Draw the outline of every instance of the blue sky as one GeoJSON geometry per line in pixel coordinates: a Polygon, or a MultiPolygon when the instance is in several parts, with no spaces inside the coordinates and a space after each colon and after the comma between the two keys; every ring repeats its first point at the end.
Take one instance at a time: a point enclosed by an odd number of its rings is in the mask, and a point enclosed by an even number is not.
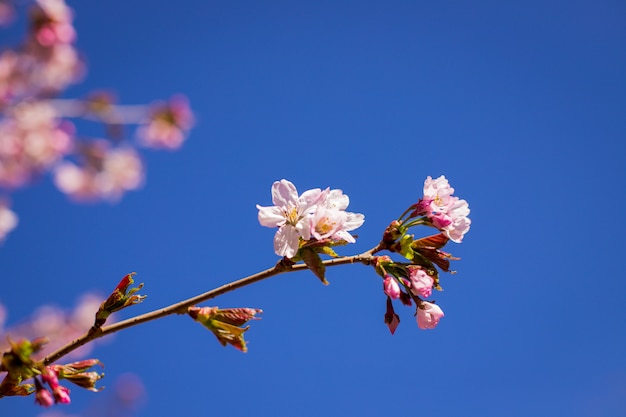
{"type": "MultiPolygon", "coordinates": [[[[74,205],[52,187],[50,177],[11,196],[21,223],[0,249],[1,302],[9,309],[9,325],[20,321],[41,304],[55,303],[70,309],[83,292],[110,290],[125,273],[136,270],[148,299],[133,312],[146,312],[271,266],[278,260],[272,249],[273,230],[259,226],[255,204],[270,205],[271,182],[287,177],[302,191],[316,187],[340,188],[351,197],[350,209],[367,217],[356,244],[340,249],[341,254],[356,254],[376,245],[386,225],[420,197],[424,177],[446,175],[459,196],[470,202],[472,227],[463,244],[446,247],[458,257],[458,274],[441,278],[444,291],[435,297],[446,313],[437,330],[419,331],[409,308],[398,309],[402,322],[393,338],[383,323],[385,300],[377,274],[360,264],[329,269],[326,288],[309,272],[280,276],[214,300],[219,307],[255,306],[266,311],[247,334],[248,354],[217,345],[214,336],[184,317],[172,317],[120,333],[93,354],[106,364],[104,385],[111,386],[118,376],[131,371],[142,378],[148,399],[135,415],[308,416],[533,416],[614,417],[626,415],[626,285],[621,264],[626,219],[620,211],[626,202],[626,52],[626,5],[619,1],[314,1],[190,1],[186,2],[109,0],[105,3],[70,2],[76,13],[78,44],[90,67],[85,82],[68,90],[68,98],[106,87],[116,91],[122,103],[144,103],[178,93],[187,94],[198,121],[187,143],[179,152],[147,152],[147,183],[116,205],[74,205]]],[[[72,405],[57,410],[77,415],[113,393],[110,388],[99,394],[74,390],[72,405]]],[[[27,399],[1,399],[0,416],[36,416],[40,411],[27,399]]]]}

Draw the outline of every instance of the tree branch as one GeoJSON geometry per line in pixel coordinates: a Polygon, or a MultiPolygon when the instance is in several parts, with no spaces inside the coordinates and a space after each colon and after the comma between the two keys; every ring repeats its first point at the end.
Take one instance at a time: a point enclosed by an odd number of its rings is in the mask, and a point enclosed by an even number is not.
{"type": "MultiPolygon", "coordinates": [[[[55,362],[76,349],[94,340],[127,328],[174,314],[186,314],[188,308],[202,302],[212,299],[221,295],[283,273],[301,271],[309,268],[304,264],[289,265],[284,259],[271,268],[232,282],[228,283],[204,293],[162,308],[103,327],[92,327],[88,332],[71,342],[48,355],[42,361],[45,366],[55,362]]],[[[323,264],[328,267],[356,263],[361,263],[365,265],[369,265],[374,254],[384,249],[384,244],[381,242],[375,247],[359,255],[341,257],[324,261],[323,264]]]]}

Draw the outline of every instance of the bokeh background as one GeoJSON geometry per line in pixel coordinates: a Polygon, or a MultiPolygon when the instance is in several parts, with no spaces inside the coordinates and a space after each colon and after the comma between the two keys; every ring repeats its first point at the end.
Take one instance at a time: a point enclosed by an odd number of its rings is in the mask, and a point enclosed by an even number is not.
{"type": "MultiPolygon", "coordinates": [[[[67,91],[68,98],[103,88],[115,91],[122,103],[144,103],[180,92],[187,95],[198,120],[187,143],[177,152],[147,152],[147,183],[115,205],[75,205],[46,179],[11,196],[21,222],[0,248],[0,302],[8,309],[7,327],[19,324],[45,303],[71,309],[85,292],[107,293],[126,272],[137,271],[148,300],[120,317],[157,308],[274,265],[277,259],[272,250],[273,231],[259,226],[255,204],[271,205],[270,186],[275,179],[288,178],[302,191],[316,187],[342,188],[351,198],[350,209],[367,216],[356,244],[340,249],[341,254],[355,254],[376,245],[385,226],[420,197],[424,177],[446,175],[459,196],[470,201],[472,227],[463,244],[446,247],[459,258],[456,275],[443,275],[444,292],[434,295],[446,315],[436,330],[418,330],[411,309],[398,307],[402,322],[393,337],[383,322],[385,300],[378,275],[360,264],[329,269],[326,288],[309,272],[281,276],[215,299],[214,306],[264,308],[263,320],[251,323],[248,354],[219,346],[213,335],[185,317],[172,317],[119,333],[92,353],[106,364],[105,392],[98,394],[73,390],[73,404],[52,410],[66,415],[119,416],[219,415],[224,416],[525,416],[618,417],[626,415],[626,283],[623,270],[626,191],[626,3],[618,0],[436,1],[219,1],[109,0],[105,2],[68,2],[75,9],[78,44],[90,67],[85,81],[67,91]],[[106,408],[118,378],[131,373],[140,376],[145,392],[136,409],[116,414],[106,408]]],[[[29,399],[0,399],[0,416],[36,416],[44,412],[29,399]]],[[[6,32],[6,40],[18,39],[19,25],[6,32]]]]}

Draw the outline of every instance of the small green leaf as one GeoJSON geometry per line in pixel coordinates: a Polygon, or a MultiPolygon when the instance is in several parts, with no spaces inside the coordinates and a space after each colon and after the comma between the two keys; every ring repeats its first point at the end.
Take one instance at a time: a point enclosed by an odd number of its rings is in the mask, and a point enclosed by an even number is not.
{"type": "Polygon", "coordinates": [[[304,262],[307,266],[320,280],[324,285],[328,285],[329,283],[325,278],[325,266],[322,261],[321,257],[313,249],[309,248],[303,248],[301,251],[301,256],[304,262]]]}
{"type": "Polygon", "coordinates": [[[399,243],[400,243],[400,249],[399,253],[407,259],[412,260],[414,256],[414,252],[411,246],[414,241],[413,239],[413,235],[404,235],[401,239],[399,243]]]}
{"type": "Polygon", "coordinates": [[[323,246],[325,247],[320,248],[320,253],[322,253],[330,256],[334,258],[338,258],[339,256],[332,248],[328,246],[323,246]]]}

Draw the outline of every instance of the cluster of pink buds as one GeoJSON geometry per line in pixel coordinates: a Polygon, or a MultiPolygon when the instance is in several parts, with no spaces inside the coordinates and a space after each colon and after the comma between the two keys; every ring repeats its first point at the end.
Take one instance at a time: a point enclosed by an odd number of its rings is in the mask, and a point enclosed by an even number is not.
{"type": "MultiPolygon", "coordinates": [[[[55,186],[75,202],[118,201],[126,192],[138,189],[144,183],[145,167],[138,151],[140,147],[175,150],[182,146],[194,122],[193,114],[185,97],[178,95],[165,102],[157,102],[147,105],[118,105],[111,94],[98,92],[81,99],[58,99],[67,87],[79,81],[85,72],[85,67],[74,45],[77,35],[73,23],[73,12],[63,0],[32,0],[28,18],[28,30],[22,43],[14,48],[4,47],[0,53],[0,192],[8,193],[29,185],[44,174],[53,173],[55,186]],[[77,137],[72,119],[82,119],[104,123],[107,138],[77,137]],[[133,136],[126,137],[122,125],[137,125],[133,136]]],[[[10,0],[0,0],[0,26],[5,26],[11,21],[15,10],[10,0]]],[[[0,216],[0,242],[14,226],[4,228],[0,216]]]]}
{"type": "Polygon", "coordinates": [[[97,365],[102,366],[102,363],[96,359],[88,359],[64,365],[54,365],[46,366],[39,377],[34,377],[35,385],[35,399],[36,403],[45,407],[49,407],[55,403],[66,404],[70,404],[70,390],[59,383],[59,379],[65,379],[82,388],[96,392],[103,388],[96,388],[97,381],[103,378],[104,374],[93,371],[87,371],[97,365]],[[49,391],[45,386],[47,383],[49,391]]]}
{"type": "Polygon", "coordinates": [[[385,322],[393,335],[400,321],[399,317],[394,310],[392,300],[399,300],[405,305],[410,306],[416,303],[416,318],[419,329],[430,329],[435,328],[444,314],[441,308],[432,301],[425,301],[431,296],[433,288],[441,291],[438,269],[450,273],[450,260],[457,260],[452,255],[440,249],[450,240],[459,243],[470,228],[469,207],[467,202],[452,195],[454,191],[450,186],[446,178],[442,176],[434,180],[429,175],[424,184],[424,197],[407,209],[399,219],[392,222],[384,233],[383,242],[385,249],[401,254],[409,262],[396,262],[388,256],[376,256],[372,264],[383,279],[383,290],[387,297],[387,309],[385,315],[385,322]],[[433,227],[439,230],[439,234],[417,239],[407,231],[412,228],[420,225],[433,227]]]}
{"type": "Polygon", "coordinates": [[[69,393],[70,393],[69,389],[60,385],[58,379],[57,373],[49,367],[45,367],[40,377],[41,378],[35,377],[35,399],[36,403],[45,407],[49,407],[55,403],[68,404],[71,402],[69,393]],[[51,392],[43,385],[46,384],[50,387],[51,392]]]}
{"type": "Polygon", "coordinates": [[[32,357],[41,350],[48,340],[39,338],[32,341],[25,339],[16,343],[10,342],[11,348],[3,353],[0,365],[0,373],[7,373],[0,383],[0,398],[7,396],[26,396],[35,393],[35,402],[40,405],[48,407],[54,404],[67,404],[71,402],[69,389],[60,384],[59,379],[65,379],[82,388],[94,391],[100,391],[95,385],[105,375],[88,370],[96,365],[103,366],[97,359],[84,360],[64,365],[52,365],[46,366],[32,357]],[[32,379],[33,383],[24,382],[32,379]]]}

